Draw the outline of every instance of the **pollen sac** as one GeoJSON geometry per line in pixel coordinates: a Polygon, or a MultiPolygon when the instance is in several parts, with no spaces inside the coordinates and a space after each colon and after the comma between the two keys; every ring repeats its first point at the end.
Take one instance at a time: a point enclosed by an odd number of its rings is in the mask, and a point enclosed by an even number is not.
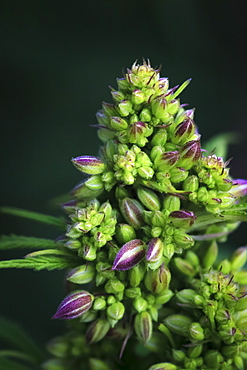
{"type": "Polygon", "coordinates": [[[61,303],[52,319],[74,319],[79,317],[90,309],[92,305],[94,297],[89,293],[86,291],[79,291],[71,294],[66,297],[61,303]]]}
{"type": "Polygon", "coordinates": [[[96,157],[86,156],[80,156],[75,158],[74,159],[73,157],[72,162],[76,168],[84,173],[92,175],[94,175],[102,173],[104,170],[105,166],[104,162],[100,159],[96,157]]]}
{"type": "Polygon", "coordinates": [[[124,244],[117,254],[112,267],[112,270],[118,270],[122,271],[127,270],[135,266],[144,258],[145,254],[145,243],[138,239],[135,239],[125,244],[124,244]]]}
{"type": "Polygon", "coordinates": [[[196,218],[195,214],[191,211],[179,210],[178,211],[174,211],[170,213],[169,218],[172,223],[175,227],[186,229],[193,225],[194,222],[196,218]]]}

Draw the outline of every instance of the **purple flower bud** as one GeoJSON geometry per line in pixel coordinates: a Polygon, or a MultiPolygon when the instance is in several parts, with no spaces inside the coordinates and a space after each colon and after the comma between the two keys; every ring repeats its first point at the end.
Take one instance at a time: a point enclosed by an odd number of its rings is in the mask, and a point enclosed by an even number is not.
{"type": "Polygon", "coordinates": [[[174,211],[170,213],[169,217],[172,223],[175,227],[183,228],[186,229],[193,225],[194,222],[196,218],[195,214],[191,211],[179,210],[178,211],[174,211]]]}
{"type": "Polygon", "coordinates": [[[172,142],[176,144],[185,144],[189,139],[195,132],[195,126],[193,120],[189,118],[187,118],[187,119],[179,124],[176,128],[173,136],[172,137],[172,142]]]}
{"type": "Polygon", "coordinates": [[[164,152],[161,156],[154,160],[154,164],[158,171],[165,171],[175,165],[179,159],[180,154],[179,153],[178,151],[167,151],[169,152],[164,152]]]}
{"type": "Polygon", "coordinates": [[[89,310],[92,305],[94,297],[89,293],[85,291],[77,291],[67,296],[61,303],[58,307],[57,311],[53,317],[51,318],[54,319],[72,319],[77,318],[89,310]]]}
{"type": "Polygon", "coordinates": [[[231,193],[238,198],[241,197],[245,196],[247,193],[247,180],[243,179],[236,179],[238,180],[233,180],[233,186],[231,190],[231,193]]]}
{"type": "Polygon", "coordinates": [[[150,241],[147,245],[146,260],[151,263],[154,263],[160,261],[160,265],[161,263],[161,258],[163,254],[163,248],[164,246],[162,241],[158,238],[154,238],[150,240],[150,241]]]}
{"type": "Polygon", "coordinates": [[[72,162],[77,169],[87,174],[93,175],[102,173],[104,169],[105,165],[103,161],[100,159],[96,157],[88,156],[78,156],[80,157],[72,158],[72,162]]]}
{"type": "Polygon", "coordinates": [[[201,157],[201,150],[200,141],[198,140],[194,140],[186,143],[182,148],[181,152],[181,156],[178,165],[186,169],[190,169],[201,157]]]}
{"type": "Polygon", "coordinates": [[[145,254],[145,248],[144,250],[145,243],[138,239],[135,239],[125,244],[124,244],[117,254],[112,267],[112,270],[119,270],[121,271],[128,270],[135,266],[144,258],[145,254]]]}

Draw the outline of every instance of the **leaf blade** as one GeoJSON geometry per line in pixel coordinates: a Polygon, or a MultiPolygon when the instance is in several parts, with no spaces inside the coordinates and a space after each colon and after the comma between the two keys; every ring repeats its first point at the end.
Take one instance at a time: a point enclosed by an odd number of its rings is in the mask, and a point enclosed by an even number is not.
{"type": "Polygon", "coordinates": [[[21,236],[12,234],[10,235],[2,235],[0,238],[0,250],[21,249],[28,248],[37,249],[56,248],[58,244],[58,243],[53,240],[41,238],[25,236],[21,236]]]}

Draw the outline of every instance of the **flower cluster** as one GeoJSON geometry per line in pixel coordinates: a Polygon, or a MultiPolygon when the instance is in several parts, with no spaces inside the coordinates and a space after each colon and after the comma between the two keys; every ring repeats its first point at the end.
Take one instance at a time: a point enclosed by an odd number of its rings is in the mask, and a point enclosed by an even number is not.
{"type": "MultiPolygon", "coordinates": [[[[234,208],[246,191],[241,182],[232,180],[225,162],[214,154],[207,155],[201,148],[200,136],[195,125],[193,108],[186,110],[177,97],[188,84],[189,80],[179,87],[169,88],[168,78],[160,78],[159,71],[152,68],[148,62],[141,65],[134,64],[124,77],[117,80],[118,90],[110,88],[114,103],[102,103],[102,109],[97,114],[99,137],[103,143],[98,157],[82,156],[71,159],[74,166],[88,177],[76,186],[72,191],[73,200],[62,206],[70,217],[63,244],[81,259],[81,264],[68,272],[67,279],[70,284],[71,292],[59,306],[54,318],[67,319],[79,318],[78,325],[88,322],[85,337],[90,346],[115,333],[124,341],[124,347],[132,332],[145,347],[155,352],[157,345],[154,338],[162,333],[166,349],[162,354],[166,361],[151,366],[149,370],[198,369],[244,369],[247,349],[245,344],[247,339],[246,314],[247,302],[246,293],[238,286],[245,283],[246,274],[239,271],[246,260],[246,249],[238,250],[231,261],[225,260],[217,267],[210,269],[217,259],[217,241],[222,241],[237,225],[234,215],[234,208]],[[87,283],[86,291],[79,288],[87,283]]],[[[95,362],[89,369],[108,369],[95,362]]]]}

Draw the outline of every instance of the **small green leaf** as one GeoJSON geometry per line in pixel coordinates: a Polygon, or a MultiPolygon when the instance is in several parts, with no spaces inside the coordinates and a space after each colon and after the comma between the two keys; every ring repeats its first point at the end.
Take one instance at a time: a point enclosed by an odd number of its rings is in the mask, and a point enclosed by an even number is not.
{"type": "MultiPolygon", "coordinates": [[[[0,339],[2,342],[10,344],[13,347],[17,349],[22,352],[0,351],[0,357],[4,357],[11,355],[12,356],[19,357],[28,359],[32,359],[36,363],[40,363],[44,358],[44,354],[34,342],[32,338],[26,332],[21,325],[3,317],[4,316],[0,316],[0,339]]],[[[12,369],[12,367],[5,367],[5,369],[12,369]]],[[[0,363],[1,363],[1,358],[0,363]]]]}
{"type": "Polygon", "coordinates": [[[41,214],[36,212],[20,209],[12,207],[1,207],[0,210],[1,212],[9,214],[20,217],[31,219],[35,221],[36,221],[63,228],[65,227],[65,223],[61,218],[53,216],[41,214]]]}
{"type": "Polygon", "coordinates": [[[36,257],[27,257],[23,259],[16,259],[10,260],[0,261],[0,269],[7,268],[24,268],[33,269],[37,271],[45,269],[50,271],[53,270],[58,269],[58,270],[76,267],[78,264],[77,258],[73,257],[63,256],[65,257],[51,256],[38,256],[36,257]]]}
{"type": "Polygon", "coordinates": [[[52,240],[33,237],[22,236],[14,235],[4,235],[0,237],[0,250],[16,249],[18,248],[22,249],[27,248],[37,249],[56,248],[58,244],[54,241],[52,240]]]}
{"type": "Polygon", "coordinates": [[[32,368],[26,365],[20,364],[19,364],[15,361],[14,360],[3,357],[0,357],[0,370],[33,370],[38,368],[32,366],[32,368]]]}

